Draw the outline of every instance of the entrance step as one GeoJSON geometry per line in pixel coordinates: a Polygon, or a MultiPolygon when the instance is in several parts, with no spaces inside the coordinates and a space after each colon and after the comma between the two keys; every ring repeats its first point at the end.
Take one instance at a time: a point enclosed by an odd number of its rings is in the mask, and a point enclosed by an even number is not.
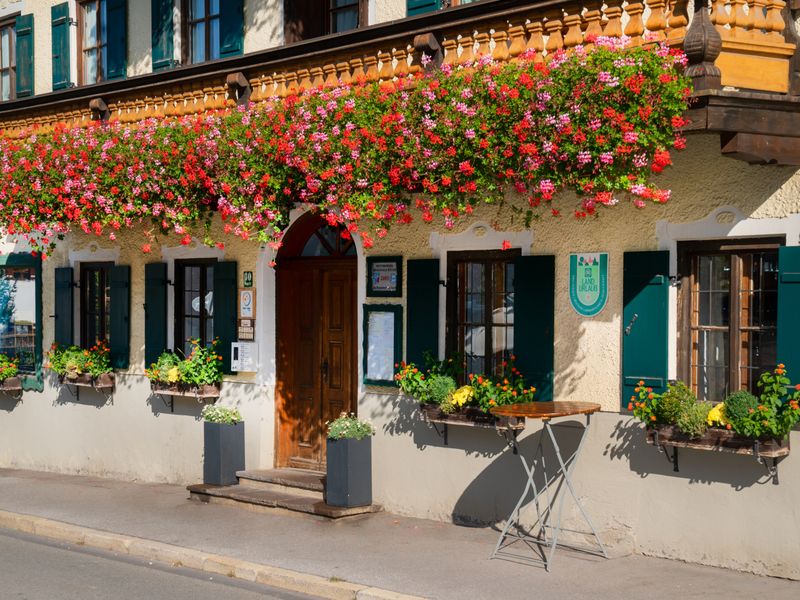
{"type": "Polygon", "coordinates": [[[189,485],[187,488],[190,493],[190,499],[202,502],[239,505],[258,510],[271,511],[275,509],[282,509],[327,517],[332,519],[382,511],[381,506],[375,504],[362,507],[346,508],[329,506],[320,499],[277,491],[255,488],[248,485],[217,486],[204,484],[189,485]]]}
{"type": "Polygon", "coordinates": [[[281,469],[251,470],[240,471],[236,473],[239,483],[250,488],[312,498],[322,501],[324,496],[324,483],[325,473],[306,469],[288,468],[281,469]]]}

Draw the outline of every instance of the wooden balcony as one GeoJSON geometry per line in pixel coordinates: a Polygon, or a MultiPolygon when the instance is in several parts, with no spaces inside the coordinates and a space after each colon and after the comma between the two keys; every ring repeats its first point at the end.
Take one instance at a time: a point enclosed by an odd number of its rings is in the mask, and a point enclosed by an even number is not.
{"type": "Polygon", "coordinates": [[[632,44],[663,42],[686,49],[697,100],[690,112],[693,130],[719,131],[735,155],[753,161],[792,163],[795,144],[800,144],[799,100],[800,80],[796,77],[797,45],[785,0],[696,0],[694,15],[687,12],[688,0],[613,0],[557,1],[490,0],[225,60],[189,66],[129,79],[76,88],[0,104],[0,127],[7,136],[21,136],[34,125],[46,132],[59,122],[73,128],[101,118],[129,124],[146,118],[189,115],[290,94],[315,86],[340,82],[389,80],[420,70],[423,52],[438,62],[461,64],[486,53],[501,61],[514,60],[527,50],[534,50],[541,61],[554,51],[591,43],[595,36],[629,36],[632,44]],[[763,135],[780,137],[779,143],[766,143],[781,156],[761,156],[749,146],[764,144],[763,135]],[[731,139],[746,128],[749,142],[742,137],[731,146],[731,139]],[[774,115],[780,116],[778,131],[769,123],[774,115]]]}

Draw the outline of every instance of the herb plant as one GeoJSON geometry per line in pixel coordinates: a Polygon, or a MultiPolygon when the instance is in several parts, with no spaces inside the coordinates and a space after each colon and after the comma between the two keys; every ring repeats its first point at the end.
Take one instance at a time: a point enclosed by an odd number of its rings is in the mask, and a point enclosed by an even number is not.
{"type": "Polygon", "coordinates": [[[205,405],[201,412],[201,416],[204,421],[214,423],[235,424],[243,421],[238,409],[214,405],[205,405]]]}
{"type": "Polygon", "coordinates": [[[354,414],[342,413],[338,418],[325,424],[328,426],[328,438],[333,440],[344,439],[353,439],[360,440],[371,436],[375,434],[375,427],[368,421],[358,419],[354,414]]]}

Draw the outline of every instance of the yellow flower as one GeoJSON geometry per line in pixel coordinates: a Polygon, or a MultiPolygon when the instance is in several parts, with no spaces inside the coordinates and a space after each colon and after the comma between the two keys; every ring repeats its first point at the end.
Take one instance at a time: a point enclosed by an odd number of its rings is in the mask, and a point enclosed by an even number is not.
{"type": "Polygon", "coordinates": [[[167,372],[167,381],[170,383],[176,383],[179,379],[179,372],[177,367],[171,367],[167,372]]]}
{"type": "Polygon", "coordinates": [[[452,404],[458,407],[462,407],[472,398],[474,394],[474,390],[472,386],[465,385],[453,392],[452,397],[452,404]]]}
{"type": "Polygon", "coordinates": [[[707,422],[709,426],[717,425],[724,426],[728,423],[724,415],[724,403],[718,403],[710,410],[707,416],[707,422]]]}

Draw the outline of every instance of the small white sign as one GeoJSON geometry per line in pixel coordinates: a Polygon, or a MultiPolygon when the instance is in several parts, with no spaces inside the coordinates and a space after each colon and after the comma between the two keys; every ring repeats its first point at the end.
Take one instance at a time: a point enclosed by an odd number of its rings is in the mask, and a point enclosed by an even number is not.
{"type": "Polygon", "coordinates": [[[237,372],[254,372],[257,370],[258,356],[258,344],[253,342],[235,342],[231,344],[231,370],[237,372]]]}
{"type": "Polygon", "coordinates": [[[239,309],[239,319],[252,319],[255,315],[255,291],[252,289],[245,289],[240,290],[239,309]]]}

